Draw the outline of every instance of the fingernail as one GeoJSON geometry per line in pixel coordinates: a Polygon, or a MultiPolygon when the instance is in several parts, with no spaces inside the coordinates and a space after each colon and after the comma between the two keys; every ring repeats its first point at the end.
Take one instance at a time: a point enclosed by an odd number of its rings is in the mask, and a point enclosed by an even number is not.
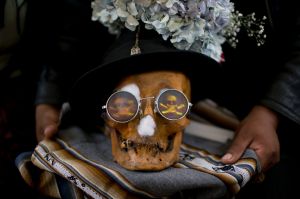
{"type": "Polygon", "coordinates": [[[232,154],[228,153],[226,154],[222,157],[222,161],[223,160],[229,161],[232,157],[232,154]]]}

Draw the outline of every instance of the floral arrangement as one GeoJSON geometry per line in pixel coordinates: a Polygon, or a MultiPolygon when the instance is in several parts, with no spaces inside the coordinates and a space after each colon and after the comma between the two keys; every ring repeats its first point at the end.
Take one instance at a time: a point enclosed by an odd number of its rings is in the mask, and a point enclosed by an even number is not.
{"type": "Polygon", "coordinates": [[[259,21],[255,18],[255,13],[245,16],[234,9],[234,4],[228,0],[95,0],[92,4],[93,11],[92,20],[101,22],[104,26],[108,27],[109,33],[118,34],[125,27],[134,32],[139,25],[144,24],[146,29],[153,29],[162,36],[164,40],[169,40],[177,49],[197,51],[210,57],[219,62],[223,62],[222,55],[222,44],[227,40],[234,48],[238,41],[236,37],[241,27],[245,27],[249,36],[255,37],[258,45],[263,45],[265,36],[264,33],[264,23],[265,17],[259,21]]]}

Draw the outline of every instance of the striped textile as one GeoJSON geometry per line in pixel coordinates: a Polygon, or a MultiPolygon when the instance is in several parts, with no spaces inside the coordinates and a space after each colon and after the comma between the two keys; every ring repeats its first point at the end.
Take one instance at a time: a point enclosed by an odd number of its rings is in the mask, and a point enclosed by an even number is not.
{"type": "Polygon", "coordinates": [[[179,194],[189,194],[189,190],[196,190],[201,196],[201,198],[218,198],[227,195],[234,195],[246,184],[257,171],[259,167],[255,153],[251,150],[247,150],[241,159],[236,163],[232,165],[225,165],[220,162],[219,156],[212,154],[205,150],[190,145],[190,143],[195,143],[201,138],[190,136],[185,136],[184,142],[181,146],[180,157],[179,162],[172,167],[158,172],[146,172],[130,171],[123,168],[113,161],[111,150],[110,140],[100,133],[93,133],[87,134],[78,128],[74,127],[60,132],[58,137],[54,140],[45,140],[39,143],[33,153],[20,156],[17,160],[17,165],[24,179],[29,185],[34,186],[33,171],[43,177],[43,181],[41,181],[35,186],[45,194],[57,198],[62,198],[63,193],[62,183],[58,183],[58,179],[72,186],[74,198],[80,198],[85,195],[94,198],[114,198],[118,199],[129,198],[154,198],[169,197],[179,194]],[[31,157],[31,161],[27,160],[31,157]]]}

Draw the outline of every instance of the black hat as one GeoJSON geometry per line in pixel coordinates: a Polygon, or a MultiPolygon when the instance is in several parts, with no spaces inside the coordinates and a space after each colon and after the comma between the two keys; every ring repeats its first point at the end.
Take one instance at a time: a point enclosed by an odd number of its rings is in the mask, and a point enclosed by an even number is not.
{"type": "Polygon", "coordinates": [[[100,120],[98,116],[101,116],[101,108],[106,102],[109,96],[113,93],[116,86],[123,78],[129,75],[158,70],[176,71],[184,73],[191,81],[192,96],[191,103],[195,102],[202,98],[207,97],[208,94],[207,89],[215,86],[221,70],[220,64],[211,58],[203,54],[192,51],[179,50],[172,46],[169,41],[164,41],[156,32],[148,30],[141,29],[139,35],[139,46],[141,50],[141,54],[130,55],[131,49],[134,45],[136,41],[136,33],[128,30],[124,30],[107,54],[104,60],[103,64],[89,71],[79,78],[72,89],[69,101],[73,116],[78,123],[91,125],[95,125],[95,119],[100,120]]]}

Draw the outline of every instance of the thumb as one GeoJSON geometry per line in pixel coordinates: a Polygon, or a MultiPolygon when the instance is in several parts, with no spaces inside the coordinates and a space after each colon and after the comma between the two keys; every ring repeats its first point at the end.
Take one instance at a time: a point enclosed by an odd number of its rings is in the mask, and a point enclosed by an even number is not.
{"type": "Polygon", "coordinates": [[[247,146],[249,145],[250,141],[249,139],[244,139],[246,138],[240,135],[242,134],[237,134],[237,135],[232,143],[230,147],[227,151],[225,155],[221,158],[221,161],[226,164],[231,164],[236,162],[241,156],[244,152],[247,146]]]}
{"type": "Polygon", "coordinates": [[[36,133],[37,141],[40,141],[45,138],[50,138],[54,136],[58,129],[59,119],[60,110],[57,108],[53,106],[45,104],[41,104],[36,107],[36,133]]]}

